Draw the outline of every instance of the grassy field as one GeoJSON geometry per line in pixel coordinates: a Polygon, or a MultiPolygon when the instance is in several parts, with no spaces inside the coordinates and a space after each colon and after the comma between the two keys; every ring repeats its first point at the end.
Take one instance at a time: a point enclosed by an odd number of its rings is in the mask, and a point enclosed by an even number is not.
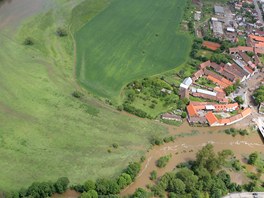
{"type": "MultiPolygon", "coordinates": [[[[153,136],[160,136],[167,133],[166,129],[152,121],[139,119],[116,111],[111,107],[93,98],[75,83],[74,74],[74,65],[73,40],[69,33],[67,37],[60,38],[55,33],[58,27],[77,29],[83,25],[79,22],[75,27],[68,25],[79,18],[71,14],[73,7],[81,2],[81,0],[62,0],[58,1],[49,1],[48,6],[53,8],[49,11],[27,20],[13,35],[8,29],[0,30],[0,70],[0,167],[1,171],[0,178],[0,191],[16,189],[30,185],[34,181],[43,181],[54,180],[62,176],[68,176],[72,183],[81,183],[87,179],[94,179],[100,177],[110,177],[117,174],[131,161],[139,158],[149,145],[149,139],[153,136]],[[80,100],[71,96],[72,92],[77,89],[85,95],[80,100]],[[34,46],[27,46],[21,45],[26,37],[31,37],[34,42],[34,46]],[[110,146],[115,142],[120,146],[116,150],[110,146]],[[112,150],[110,154],[107,149],[112,150]]],[[[89,0],[75,9],[82,10],[88,10],[93,6],[93,13],[89,12],[89,16],[84,12],[78,13],[79,17],[85,16],[88,21],[111,4],[107,1],[95,1],[89,0]]],[[[18,12],[19,10],[13,10],[14,14],[18,12]]]]}
{"type": "Polygon", "coordinates": [[[79,81],[83,86],[96,95],[109,98],[115,102],[120,102],[120,92],[123,86],[135,79],[156,74],[173,69],[185,62],[190,50],[191,43],[190,38],[183,33],[179,33],[179,26],[183,13],[186,1],[178,0],[167,0],[163,1],[155,0],[151,1],[133,0],[124,1],[122,0],[114,0],[107,8],[88,23],[75,34],[77,42],[77,77],[79,81]]]}

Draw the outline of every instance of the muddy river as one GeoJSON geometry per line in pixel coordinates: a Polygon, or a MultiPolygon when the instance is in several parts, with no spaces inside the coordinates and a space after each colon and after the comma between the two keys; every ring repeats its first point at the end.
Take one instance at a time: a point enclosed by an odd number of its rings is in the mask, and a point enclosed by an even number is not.
{"type": "MultiPolygon", "coordinates": [[[[224,149],[231,149],[235,153],[236,157],[242,161],[245,161],[245,157],[249,154],[255,151],[264,152],[264,146],[263,141],[261,137],[257,132],[253,132],[248,136],[240,136],[232,137],[231,135],[227,135],[222,132],[225,128],[224,127],[214,128],[196,128],[191,127],[185,122],[180,128],[172,127],[169,128],[171,135],[181,135],[175,141],[161,146],[156,146],[152,149],[146,154],[146,160],[141,167],[143,167],[136,181],[124,190],[122,191],[121,195],[125,195],[132,194],[136,189],[140,187],[144,188],[148,184],[152,184],[152,182],[149,178],[150,174],[153,170],[157,170],[158,176],[160,176],[169,171],[172,171],[179,163],[194,159],[196,152],[208,143],[214,144],[215,151],[220,151],[224,149]],[[166,167],[161,169],[157,168],[155,164],[157,159],[164,155],[168,155],[170,154],[173,156],[166,167]],[[186,133],[188,135],[182,135],[182,133],[186,133]]],[[[239,174],[233,173],[231,175],[234,182],[243,183],[247,181],[247,179],[239,174]]],[[[241,125],[238,124],[234,127],[238,127],[241,125]]]]}
{"type": "Polygon", "coordinates": [[[0,2],[0,30],[2,30],[5,28],[13,28],[18,26],[24,19],[33,15],[39,12],[44,9],[45,9],[45,5],[47,4],[47,0],[4,0],[0,2]]]}

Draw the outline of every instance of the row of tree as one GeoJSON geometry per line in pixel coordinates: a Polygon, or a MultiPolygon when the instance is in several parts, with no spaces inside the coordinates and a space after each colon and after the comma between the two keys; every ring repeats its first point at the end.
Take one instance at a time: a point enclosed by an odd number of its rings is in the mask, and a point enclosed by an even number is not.
{"type": "Polygon", "coordinates": [[[134,181],[139,172],[141,168],[141,167],[140,163],[136,162],[134,162],[129,164],[127,168],[123,170],[119,177],[112,179],[98,178],[95,182],[91,180],[86,181],[84,184],[81,184],[73,186],[73,189],[81,193],[81,198],[95,198],[104,196],[111,197],[118,197],[118,195],[122,189],[123,189],[134,181]]]}
{"type": "Polygon", "coordinates": [[[20,190],[16,192],[6,192],[4,197],[7,198],[22,198],[26,197],[39,198],[49,197],[55,193],[57,193],[61,194],[67,190],[69,183],[69,179],[66,177],[61,177],[63,178],[59,178],[56,182],[36,182],[32,183],[32,185],[27,188],[23,188],[20,190]]]}

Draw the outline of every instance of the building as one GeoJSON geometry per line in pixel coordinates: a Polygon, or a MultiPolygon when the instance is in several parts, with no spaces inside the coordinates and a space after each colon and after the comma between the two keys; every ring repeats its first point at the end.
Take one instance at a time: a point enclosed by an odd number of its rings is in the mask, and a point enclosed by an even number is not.
{"type": "Polygon", "coordinates": [[[166,120],[177,121],[181,122],[182,120],[181,116],[176,115],[174,114],[166,113],[161,115],[161,119],[166,120]]]}
{"type": "Polygon", "coordinates": [[[221,6],[215,5],[214,7],[214,11],[216,15],[223,16],[224,16],[224,14],[225,12],[223,7],[221,6]]]}
{"type": "Polygon", "coordinates": [[[222,22],[218,21],[212,21],[212,25],[213,33],[215,37],[222,37],[224,34],[222,22]]]}
{"type": "Polygon", "coordinates": [[[192,83],[193,82],[191,78],[189,77],[188,77],[183,80],[183,81],[180,85],[181,88],[188,89],[189,87],[192,83]]]}

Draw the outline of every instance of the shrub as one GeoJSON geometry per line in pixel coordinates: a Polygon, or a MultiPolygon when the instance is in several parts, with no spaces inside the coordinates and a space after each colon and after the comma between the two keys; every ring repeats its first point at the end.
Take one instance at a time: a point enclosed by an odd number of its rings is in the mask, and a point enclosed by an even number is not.
{"type": "Polygon", "coordinates": [[[56,32],[56,33],[59,37],[63,37],[67,36],[67,34],[66,30],[62,28],[58,28],[56,32]]]}
{"type": "Polygon", "coordinates": [[[171,155],[166,155],[168,156],[163,156],[158,159],[156,163],[157,167],[161,168],[165,167],[168,163],[171,157],[171,155]]]}
{"type": "Polygon", "coordinates": [[[24,45],[33,45],[34,43],[32,38],[29,37],[24,40],[24,45]]]}
{"type": "Polygon", "coordinates": [[[259,153],[255,152],[253,153],[252,153],[249,155],[248,164],[254,165],[256,162],[258,158],[258,154],[259,153]]]}
{"type": "Polygon", "coordinates": [[[78,98],[80,98],[84,95],[82,93],[78,91],[74,91],[72,94],[73,97],[78,98]]]}
{"type": "Polygon", "coordinates": [[[150,174],[150,180],[156,180],[157,178],[157,173],[154,169],[150,174]]]}
{"type": "Polygon", "coordinates": [[[116,149],[120,146],[116,143],[113,143],[112,146],[112,147],[116,149]]]}

